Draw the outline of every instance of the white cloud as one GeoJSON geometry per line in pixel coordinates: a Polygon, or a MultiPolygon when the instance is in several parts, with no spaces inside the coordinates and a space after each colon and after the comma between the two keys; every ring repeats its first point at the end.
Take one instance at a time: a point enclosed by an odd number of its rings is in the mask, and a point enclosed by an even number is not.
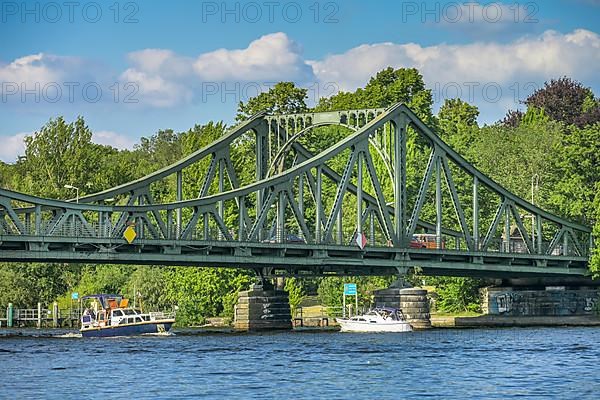
{"type": "Polygon", "coordinates": [[[538,37],[528,37],[508,44],[488,43],[476,43],[461,45],[452,45],[444,44],[424,47],[413,43],[404,44],[384,43],[355,47],[342,54],[331,55],[320,61],[310,61],[319,80],[336,82],[345,90],[354,89],[363,84],[376,72],[388,66],[399,67],[415,67],[422,73],[428,82],[507,82],[514,79],[535,77],[545,79],[566,74],[571,75],[576,79],[586,79],[596,77],[596,67],[600,62],[600,35],[583,29],[565,35],[552,31],[548,31],[538,37]]]}
{"type": "Polygon", "coordinates": [[[179,56],[171,50],[159,49],[146,49],[138,51],[132,52],[128,54],[128,58],[133,65],[133,68],[149,73],[156,74],[166,74],[175,77],[184,77],[189,75],[192,71],[192,59],[185,57],[179,56]]]}
{"type": "Polygon", "coordinates": [[[120,79],[124,82],[133,82],[138,85],[140,103],[156,107],[171,107],[187,103],[200,96],[205,83],[223,83],[232,82],[236,83],[255,82],[262,86],[274,82],[285,80],[304,83],[314,79],[313,71],[303,58],[300,47],[284,33],[279,32],[263,36],[253,41],[244,49],[221,49],[201,54],[194,58],[181,56],[168,49],[146,49],[130,53],[128,58],[132,66],[121,74],[120,79]]]}
{"type": "Polygon", "coordinates": [[[0,62],[0,99],[2,103],[12,107],[20,107],[28,111],[45,111],[62,104],[80,104],[92,99],[96,102],[113,99],[110,86],[116,81],[109,70],[101,63],[97,61],[78,57],[40,53],[23,56],[8,63],[0,62]]]}
{"type": "Polygon", "coordinates": [[[25,145],[24,141],[25,137],[33,133],[27,132],[23,132],[8,136],[1,136],[0,140],[2,144],[0,147],[0,160],[11,163],[16,161],[19,155],[25,155],[25,145]]]}
{"type": "Polygon", "coordinates": [[[47,56],[42,53],[19,57],[7,65],[0,65],[0,80],[4,83],[15,83],[19,85],[26,84],[28,88],[32,88],[36,84],[44,84],[50,82],[54,82],[60,79],[61,72],[54,67],[57,56],[47,56]]]}
{"type": "Polygon", "coordinates": [[[313,74],[311,68],[307,65],[302,56],[300,47],[284,33],[280,32],[266,35],[250,43],[246,49],[239,49],[233,50],[221,49],[200,55],[194,63],[194,70],[202,79],[210,81],[255,81],[268,82],[286,80],[305,81],[312,78],[313,74]]]}
{"type": "Polygon", "coordinates": [[[131,92],[133,100],[142,105],[156,107],[160,108],[165,107],[171,107],[187,103],[191,100],[193,93],[190,87],[178,82],[167,74],[163,75],[156,73],[146,72],[133,68],[129,68],[120,75],[121,85],[135,84],[135,93],[131,92]]]}
{"type": "MultiPolygon", "coordinates": [[[[132,92],[123,86],[129,82],[137,83],[137,93],[130,97],[139,101],[138,105],[153,108],[183,107],[202,98],[202,102],[223,100],[226,94],[222,93],[209,97],[203,91],[207,82],[219,84],[219,88],[230,88],[239,83],[255,83],[264,90],[273,82],[288,80],[306,86],[331,83],[342,90],[352,90],[365,85],[368,79],[383,68],[415,67],[422,73],[428,86],[437,90],[442,98],[457,92],[447,89],[457,85],[461,88],[464,99],[496,113],[495,118],[501,117],[507,108],[513,108],[532,91],[528,83],[532,82],[539,87],[544,81],[566,75],[596,88],[600,85],[596,71],[600,61],[600,37],[596,32],[581,29],[566,33],[549,31],[533,36],[525,36],[511,42],[480,41],[464,44],[439,44],[428,46],[412,43],[394,43],[390,42],[360,45],[338,54],[331,54],[315,60],[306,60],[299,45],[282,32],[265,35],[249,43],[245,49],[220,49],[193,56],[183,56],[171,50],[150,48],[129,53],[127,57],[129,65],[120,73],[111,73],[96,62],[75,57],[65,57],[40,53],[19,58],[7,64],[0,64],[0,82],[25,82],[28,86],[35,82],[72,81],[115,82],[106,78],[119,79],[121,90],[121,101],[132,92]],[[493,103],[483,97],[483,88],[486,84],[499,85],[502,90],[502,97],[493,103]],[[469,85],[475,85],[474,97],[469,97],[469,85]]],[[[108,84],[104,89],[104,99],[112,100],[113,94],[108,84]]],[[[27,110],[39,106],[28,101],[27,110]]],[[[238,93],[237,101],[244,100],[243,93],[238,93]]],[[[476,8],[473,15],[481,15],[482,11],[476,8]]]]}
{"type": "Polygon", "coordinates": [[[188,84],[193,71],[192,66],[193,59],[179,56],[171,50],[161,49],[146,49],[137,51],[128,54],[128,59],[133,65],[120,75],[121,84],[134,83],[138,90],[134,97],[142,105],[161,108],[174,106],[188,103],[192,99],[193,93],[188,84]]]}
{"type": "Polygon", "coordinates": [[[92,141],[97,144],[108,145],[114,147],[118,149],[132,149],[136,143],[136,141],[126,136],[116,133],[117,132],[102,130],[104,131],[97,131],[93,133],[92,141]]]}
{"type": "Polygon", "coordinates": [[[42,53],[38,53],[17,58],[9,63],[4,63],[0,62],[0,82],[14,82],[18,84],[24,83],[27,84],[27,89],[31,89],[36,82],[42,86],[49,83],[54,83],[75,82],[82,85],[88,82],[104,82],[109,74],[105,70],[105,66],[96,61],[70,56],[62,56],[42,53]]]}
{"type": "Polygon", "coordinates": [[[566,34],[550,31],[535,37],[527,37],[505,44],[490,42],[479,42],[461,45],[442,44],[430,46],[423,46],[413,43],[402,44],[382,43],[358,46],[340,54],[330,55],[321,60],[309,61],[320,82],[334,82],[343,90],[353,90],[363,85],[378,71],[389,66],[417,68],[423,75],[428,87],[438,88],[443,98],[445,92],[456,92],[447,89],[457,86],[461,88],[464,99],[476,103],[484,102],[483,106],[496,110],[497,118],[502,116],[507,106],[512,109],[531,91],[527,84],[531,82],[539,87],[544,81],[566,75],[592,86],[600,84],[596,71],[600,61],[600,36],[593,32],[581,29],[566,34]],[[502,88],[502,99],[495,100],[494,86],[502,88]],[[483,91],[486,84],[490,90],[486,97],[483,91]],[[473,87],[473,96],[469,96],[469,86],[473,87]],[[497,101],[490,102],[490,98],[497,101]]]}

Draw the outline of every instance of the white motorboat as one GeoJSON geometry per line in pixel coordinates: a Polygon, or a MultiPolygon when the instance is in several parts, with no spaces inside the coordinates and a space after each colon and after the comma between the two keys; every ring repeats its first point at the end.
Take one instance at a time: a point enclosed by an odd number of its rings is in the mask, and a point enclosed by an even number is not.
{"type": "Polygon", "coordinates": [[[411,325],[406,320],[400,309],[383,307],[381,308],[375,308],[363,315],[359,315],[349,318],[337,318],[336,320],[341,326],[341,332],[408,332],[412,331],[411,325]]]}

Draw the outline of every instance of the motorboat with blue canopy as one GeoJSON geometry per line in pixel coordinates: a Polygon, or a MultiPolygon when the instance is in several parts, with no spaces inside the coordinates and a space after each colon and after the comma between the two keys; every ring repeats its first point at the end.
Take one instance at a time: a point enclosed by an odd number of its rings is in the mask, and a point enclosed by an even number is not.
{"type": "Polygon", "coordinates": [[[140,310],[129,306],[129,300],[120,295],[114,294],[94,294],[81,297],[82,305],[88,302],[91,303],[91,307],[86,307],[81,316],[81,327],[80,331],[83,337],[101,337],[124,336],[132,336],[146,334],[155,334],[168,333],[175,321],[175,317],[174,313],[155,312],[144,313],[140,310]]]}

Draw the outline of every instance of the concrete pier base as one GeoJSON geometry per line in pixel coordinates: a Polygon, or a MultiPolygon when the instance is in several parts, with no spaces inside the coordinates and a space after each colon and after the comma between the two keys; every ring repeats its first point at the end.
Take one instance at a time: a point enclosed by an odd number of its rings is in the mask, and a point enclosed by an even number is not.
{"type": "Polygon", "coordinates": [[[391,307],[401,309],[407,320],[414,329],[428,329],[432,327],[431,324],[429,308],[429,301],[427,297],[427,290],[416,288],[407,288],[405,289],[392,287],[387,289],[378,290],[374,292],[375,307],[391,307]]]}
{"type": "Polygon", "coordinates": [[[600,291],[597,287],[563,286],[540,286],[520,287],[516,286],[490,287],[482,289],[482,310],[484,314],[500,316],[521,317],[542,317],[595,315],[598,311],[600,300],[600,291]]]}
{"type": "Polygon", "coordinates": [[[249,291],[244,291],[239,293],[238,302],[235,307],[234,312],[234,329],[244,331],[273,330],[292,330],[292,324],[288,292],[270,287],[265,288],[261,285],[254,285],[249,291]]]}

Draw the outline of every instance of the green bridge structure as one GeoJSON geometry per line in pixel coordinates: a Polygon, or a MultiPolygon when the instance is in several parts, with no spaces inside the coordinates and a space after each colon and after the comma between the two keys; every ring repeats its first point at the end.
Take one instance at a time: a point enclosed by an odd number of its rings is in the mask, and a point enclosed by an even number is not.
{"type": "Polygon", "coordinates": [[[261,278],[284,276],[367,275],[404,274],[417,267],[422,274],[505,278],[586,276],[592,240],[591,229],[551,214],[506,190],[465,160],[402,103],[387,108],[284,115],[257,114],[230,129],[217,140],[176,163],[137,180],[98,193],[65,201],[45,199],[0,188],[0,262],[98,263],[250,268],[261,278]],[[313,129],[336,124],[349,132],[342,140],[315,155],[302,144],[302,137],[313,129]],[[420,172],[420,189],[407,191],[407,169],[416,166],[407,162],[407,136],[414,135],[431,154],[420,172]],[[242,168],[252,170],[255,181],[242,183],[230,155],[233,146],[252,141],[252,162],[242,168]],[[151,194],[167,186],[177,195],[173,202],[158,204],[151,194]],[[412,236],[421,233],[434,238],[435,246],[419,247],[412,236]],[[494,205],[495,212],[483,224],[482,201],[494,205]],[[199,170],[206,171],[200,181],[187,178],[199,170]],[[345,167],[337,171],[332,165],[334,160],[345,167]],[[424,216],[424,204],[434,211],[424,216]]]}

